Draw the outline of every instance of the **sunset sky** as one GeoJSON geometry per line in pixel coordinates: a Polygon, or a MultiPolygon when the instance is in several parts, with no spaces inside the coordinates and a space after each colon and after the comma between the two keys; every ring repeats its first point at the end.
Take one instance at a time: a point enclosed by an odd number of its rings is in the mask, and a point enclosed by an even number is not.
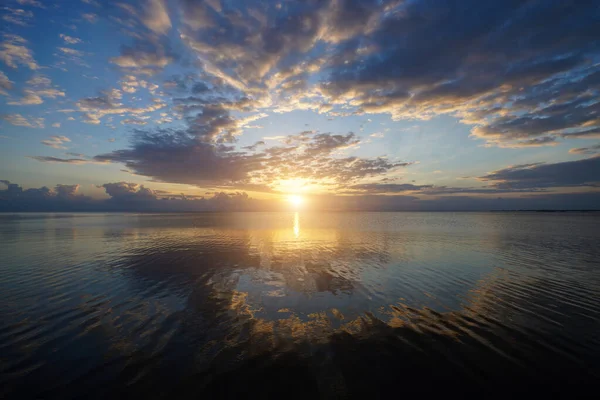
{"type": "Polygon", "coordinates": [[[599,1],[363,0],[284,1],[220,0],[63,1],[5,0],[0,12],[0,210],[200,210],[231,203],[242,209],[267,209],[295,194],[309,208],[428,210],[444,209],[600,208],[600,5],[599,1]]]}

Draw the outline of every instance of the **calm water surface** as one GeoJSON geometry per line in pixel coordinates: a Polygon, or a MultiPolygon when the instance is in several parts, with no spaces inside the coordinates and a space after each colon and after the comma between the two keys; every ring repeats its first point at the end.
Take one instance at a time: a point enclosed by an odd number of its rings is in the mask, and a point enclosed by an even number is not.
{"type": "Polygon", "coordinates": [[[163,215],[107,214],[0,214],[0,398],[213,398],[254,395],[269,398],[371,398],[437,394],[486,397],[540,392],[573,396],[598,387],[600,372],[600,213],[296,213],[167,214],[163,215]]]}

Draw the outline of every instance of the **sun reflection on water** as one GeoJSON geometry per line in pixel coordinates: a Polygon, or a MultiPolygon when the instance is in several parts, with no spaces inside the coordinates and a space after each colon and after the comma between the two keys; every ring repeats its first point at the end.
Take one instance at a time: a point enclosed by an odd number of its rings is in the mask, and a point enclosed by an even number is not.
{"type": "Polygon", "coordinates": [[[295,211],[294,218],[293,230],[295,238],[299,238],[300,232],[299,213],[295,211]]]}

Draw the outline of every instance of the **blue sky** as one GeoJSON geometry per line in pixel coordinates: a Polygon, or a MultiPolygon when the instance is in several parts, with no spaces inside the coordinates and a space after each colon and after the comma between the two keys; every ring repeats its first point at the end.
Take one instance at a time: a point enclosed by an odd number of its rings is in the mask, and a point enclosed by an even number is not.
{"type": "Polygon", "coordinates": [[[0,74],[0,197],[7,210],[27,197],[35,209],[49,199],[67,209],[76,203],[106,200],[147,202],[210,200],[217,192],[229,197],[242,196],[275,204],[290,194],[300,194],[318,205],[354,200],[388,209],[444,208],[527,207],[594,208],[600,180],[600,103],[600,7],[596,1],[444,1],[408,0],[247,1],[203,0],[78,1],[6,0],[1,7],[0,74]]]}

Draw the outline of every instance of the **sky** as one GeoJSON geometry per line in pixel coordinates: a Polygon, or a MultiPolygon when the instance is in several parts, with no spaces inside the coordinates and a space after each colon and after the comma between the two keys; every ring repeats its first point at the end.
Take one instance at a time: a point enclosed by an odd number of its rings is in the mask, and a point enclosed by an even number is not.
{"type": "Polygon", "coordinates": [[[4,0],[0,7],[0,211],[80,211],[113,210],[142,211],[270,210],[290,208],[289,195],[300,197],[306,209],[375,210],[600,209],[600,5],[599,1],[507,0],[325,0],[283,1],[227,0],[150,0],[128,1],[72,0],[4,0]]]}

